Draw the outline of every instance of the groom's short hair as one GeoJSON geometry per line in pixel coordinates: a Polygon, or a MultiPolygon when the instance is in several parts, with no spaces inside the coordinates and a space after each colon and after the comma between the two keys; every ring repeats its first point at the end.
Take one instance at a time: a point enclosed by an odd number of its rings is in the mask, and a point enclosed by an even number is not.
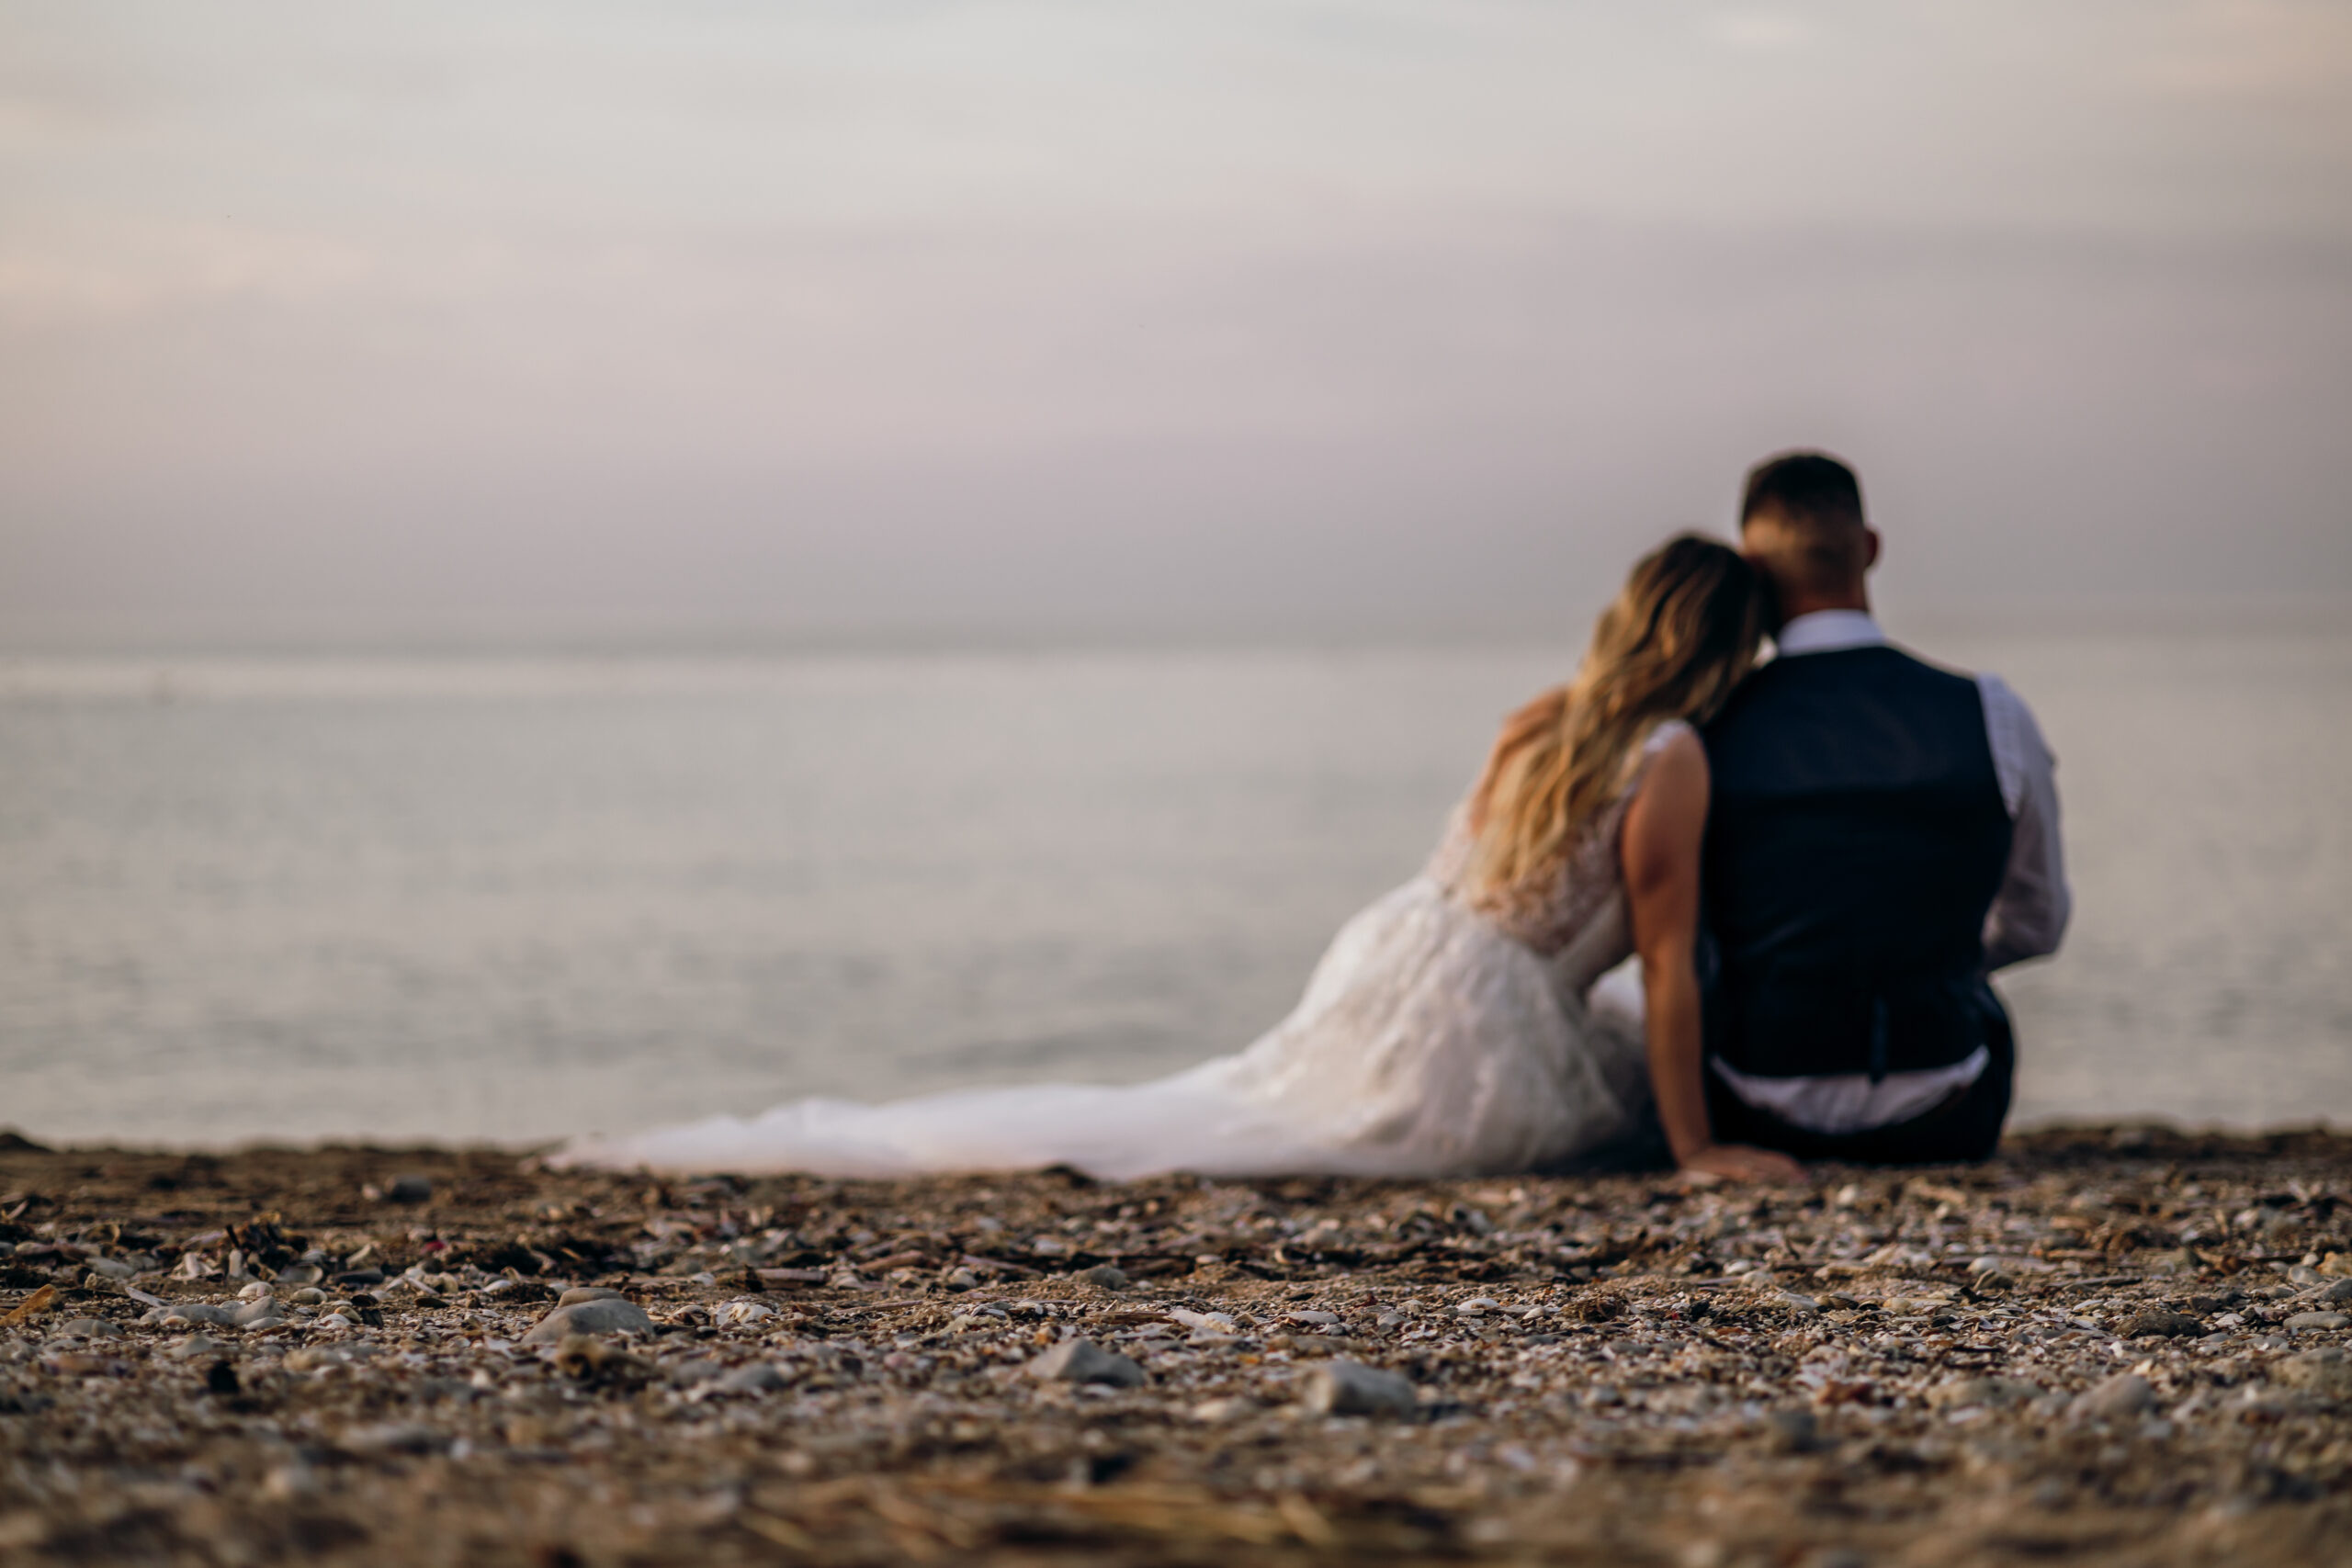
{"type": "Polygon", "coordinates": [[[1818,451],[1792,451],[1769,458],[1749,471],[1744,491],[1741,519],[1742,547],[1765,571],[1784,596],[1793,592],[1829,593],[1850,592],[1860,584],[1873,558],[1859,483],[1850,467],[1818,451]]]}
{"type": "Polygon", "coordinates": [[[1800,530],[1865,524],[1860,484],[1852,469],[1838,459],[1818,451],[1792,451],[1776,455],[1753,468],[1746,479],[1741,514],[1742,526],[1768,516],[1800,530]]]}

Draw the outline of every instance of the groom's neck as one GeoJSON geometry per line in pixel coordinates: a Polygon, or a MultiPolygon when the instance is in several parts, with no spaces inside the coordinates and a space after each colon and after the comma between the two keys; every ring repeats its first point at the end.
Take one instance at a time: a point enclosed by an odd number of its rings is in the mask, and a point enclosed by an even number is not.
{"type": "Polygon", "coordinates": [[[1779,589],[1781,625],[1807,615],[1832,610],[1849,610],[1869,614],[1871,609],[1866,588],[1859,584],[1850,588],[1833,591],[1779,589]]]}

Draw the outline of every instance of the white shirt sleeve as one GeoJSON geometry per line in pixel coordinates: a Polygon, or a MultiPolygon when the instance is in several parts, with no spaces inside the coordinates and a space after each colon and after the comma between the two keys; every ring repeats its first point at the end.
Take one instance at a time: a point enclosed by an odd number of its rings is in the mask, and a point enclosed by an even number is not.
{"type": "Polygon", "coordinates": [[[1996,675],[1977,677],[1994,761],[2004,801],[2013,820],[2013,839],[2004,879],[1983,929],[1987,970],[2056,952],[2071,915],[2071,894],[2065,881],[2053,757],[2024,701],[1996,675]]]}

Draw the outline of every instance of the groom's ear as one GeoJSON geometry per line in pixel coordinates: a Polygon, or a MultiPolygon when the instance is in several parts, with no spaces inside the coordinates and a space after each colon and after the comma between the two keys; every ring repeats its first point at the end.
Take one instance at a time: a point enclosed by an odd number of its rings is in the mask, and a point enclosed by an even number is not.
{"type": "Polygon", "coordinates": [[[1875,568],[1881,558],[1882,540],[1879,532],[1873,528],[1863,529],[1864,544],[1862,570],[1865,573],[1875,568]]]}

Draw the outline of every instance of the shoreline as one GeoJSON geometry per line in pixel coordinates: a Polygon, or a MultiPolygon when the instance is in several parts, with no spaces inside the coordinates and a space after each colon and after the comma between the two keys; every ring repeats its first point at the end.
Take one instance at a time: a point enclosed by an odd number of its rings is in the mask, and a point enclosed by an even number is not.
{"type": "Polygon", "coordinates": [[[2320,1130],[2193,1134],[2132,1125],[2018,1133],[1986,1167],[1827,1171],[1808,1190],[1689,1188],[1666,1177],[1094,1181],[1064,1171],[872,1180],[548,1172],[513,1149],[334,1146],[212,1152],[0,1149],[0,1552],[41,1564],[127,1557],[195,1563],[477,1562],[485,1563],[1571,1562],[1692,1564],[2332,1562],[2352,1523],[2352,1137],[2320,1130]],[[616,1292],[605,1330],[526,1340],[568,1289],[616,1292]]]}

